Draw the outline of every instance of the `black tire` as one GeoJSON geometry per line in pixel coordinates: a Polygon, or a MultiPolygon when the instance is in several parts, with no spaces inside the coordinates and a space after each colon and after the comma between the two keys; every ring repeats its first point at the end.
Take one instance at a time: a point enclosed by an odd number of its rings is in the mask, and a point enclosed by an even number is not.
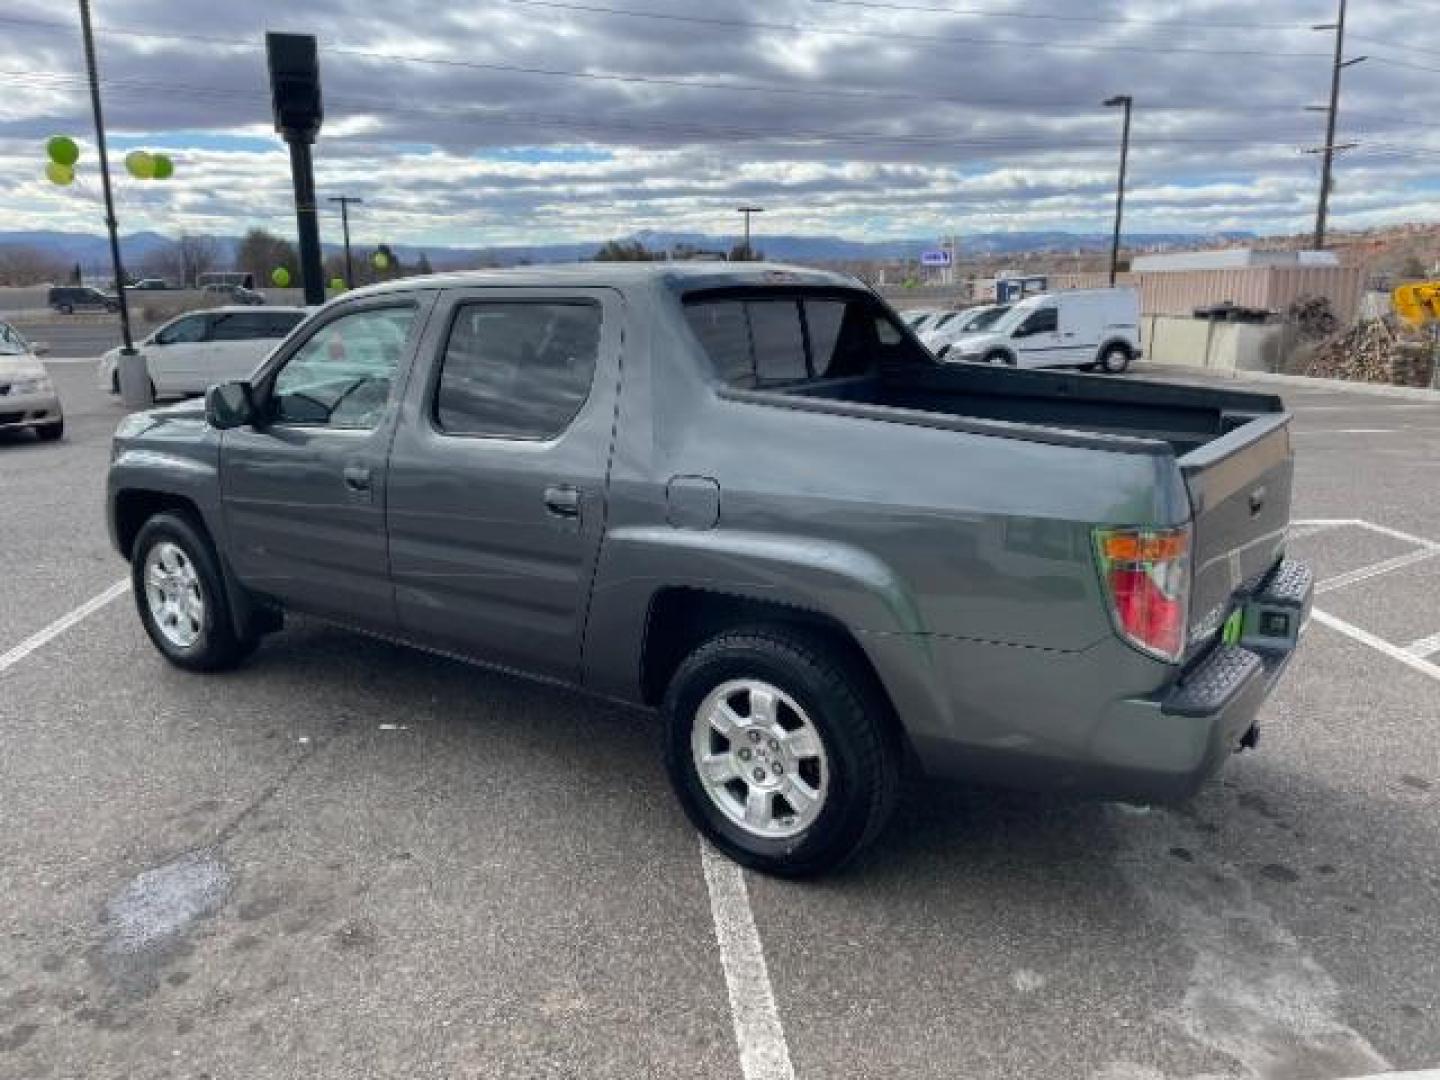
{"type": "Polygon", "coordinates": [[[683,661],[671,681],[664,701],[665,759],[673,787],[688,817],[709,841],[734,861],[762,872],[787,877],[808,877],[837,869],[874,840],[889,819],[897,797],[902,753],[890,707],[872,678],[821,637],[798,627],[767,625],[732,630],[705,642],[683,661]],[[822,741],[828,765],[828,791],[814,821],[800,833],[781,839],[758,836],[732,821],[716,804],[699,779],[690,744],[698,707],[722,683],[740,679],[759,679],[781,690],[804,709],[822,741]]]}
{"type": "Polygon", "coordinates": [[[63,419],[48,424],[37,426],[35,432],[38,439],[42,441],[58,441],[64,436],[64,423],[63,419]]]}
{"type": "Polygon", "coordinates": [[[185,514],[166,512],[150,518],[139,531],[131,551],[132,589],[141,622],[155,647],[173,664],[186,670],[209,672],[229,669],[243,661],[258,645],[259,637],[241,638],[236,634],[218,560],[208,536],[185,514]],[[179,548],[194,569],[204,607],[201,631],[193,644],[183,647],[168,639],[157,623],[146,591],[145,568],[148,553],[161,543],[170,543],[179,548]]]}
{"type": "Polygon", "coordinates": [[[1106,347],[1100,357],[1098,364],[1100,370],[1108,374],[1122,374],[1128,369],[1132,361],[1133,357],[1130,349],[1120,344],[1113,344],[1106,347]]]}
{"type": "Polygon", "coordinates": [[[1013,355],[1003,350],[996,350],[986,355],[984,359],[986,363],[1010,366],[1016,366],[1016,361],[1013,355]]]}

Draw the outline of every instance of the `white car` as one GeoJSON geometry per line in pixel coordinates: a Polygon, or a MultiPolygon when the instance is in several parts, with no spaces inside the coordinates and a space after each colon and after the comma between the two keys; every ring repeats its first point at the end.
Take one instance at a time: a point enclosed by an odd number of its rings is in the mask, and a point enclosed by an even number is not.
{"type": "Polygon", "coordinates": [[[0,431],[31,428],[40,440],[55,440],[62,437],[64,429],[63,412],[56,389],[38,356],[49,350],[43,345],[30,343],[8,323],[0,322],[0,431]]]}
{"type": "Polygon", "coordinates": [[[922,342],[938,356],[943,356],[946,349],[962,336],[987,329],[998,321],[1009,309],[1011,304],[978,306],[959,312],[936,328],[930,328],[920,334],[922,342]]]}
{"type": "Polygon", "coordinates": [[[1128,287],[1054,292],[1030,297],[1018,302],[988,330],[959,337],[944,355],[944,361],[990,362],[1022,367],[1066,366],[1098,369],[1113,374],[1121,373],[1142,356],[1139,332],[1139,302],[1137,293],[1128,287]]]}
{"type": "MultiPolygon", "coordinates": [[[[216,383],[247,378],[274,347],[308,316],[309,310],[296,307],[275,307],[233,306],[186,313],[163,325],[136,346],[143,356],[156,397],[201,394],[216,383]]],[[[118,347],[101,356],[98,372],[98,385],[113,393],[119,393],[118,360],[120,351],[118,347]]]]}

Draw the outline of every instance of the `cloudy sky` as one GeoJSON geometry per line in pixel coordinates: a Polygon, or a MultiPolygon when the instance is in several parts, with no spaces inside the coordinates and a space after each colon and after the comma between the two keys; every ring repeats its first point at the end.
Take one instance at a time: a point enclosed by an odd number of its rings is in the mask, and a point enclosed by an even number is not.
{"type": "MultiPolygon", "coordinates": [[[[1128,228],[1136,231],[1305,230],[1313,218],[1319,159],[1301,150],[1323,142],[1323,116],[1303,110],[1327,96],[1334,36],[1310,25],[1334,20],[1333,0],[664,0],[484,0],[455,4],[362,0],[214,4],[188,0],[94,0],[103,94],[116,157],[132,147],[171,152],[177,175],[165,183],[116,179],[123,230],[241,232],[252,225],[291,230],[287,154],[271,128],[262,35],[268,29],[318,34],[328,116],[316,151],[319,192],[364,197],[355,226],[360,241],[474,246],[601,238],[654,229],[731,232],[741,201],[767,206],[762,231],[877,238],[1025,229],[1106,230],[1121,117],[1099,102],[1121,92],[1136,99],[1128,228]]],[[[1346,71],[1339,140],[1359,142],[1338,164],[1333,220],[1341,228],[1440,218],[1440,25],[1426,0],[1352,0],[1347,55],[1370,58],[1346,71]]],[[[42,228],[99,231],[102,214],[75,7],[52,0],[4,0],[0,12],[0,230],[42,228]],[[73,133],[85,148],[74,189],[52,188],[43,177],[45,138],[73,133]]]]}

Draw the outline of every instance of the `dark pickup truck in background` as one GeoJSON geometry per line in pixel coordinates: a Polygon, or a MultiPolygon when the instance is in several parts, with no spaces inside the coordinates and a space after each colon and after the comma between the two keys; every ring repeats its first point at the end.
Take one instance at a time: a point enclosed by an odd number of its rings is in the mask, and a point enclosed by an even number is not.
{"type": "Polygon", "coordinates": [[[662,711],[667,765],[684,809],[715,844],[741,862],[780,874],[813,874],[837,865],[880,832],[909,761],[936,776],[1134,799],[1183,799],[1256,734],[1255,716],[1294,648],[1310,603],[1310,572],[1284,556],[1292,476],[1289,415],[1275,396],[935,361],[884,303],[849,277],[761,264],[590,264],[410,279],[350,293],[311,316],[247,381],[213,388],[205,402],[134,414],[118,430],[109,480],[109,516],[116,547],[131,562],[138,610],[152,641],[176,665],[207,671],[239,662],[289,609],[662,711]]]}

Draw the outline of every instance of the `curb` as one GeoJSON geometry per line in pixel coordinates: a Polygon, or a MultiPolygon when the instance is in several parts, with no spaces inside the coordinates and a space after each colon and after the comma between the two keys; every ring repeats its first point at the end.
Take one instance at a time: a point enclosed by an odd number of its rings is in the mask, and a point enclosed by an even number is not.
{"type": "Polygon", "coordinates": [[[1169,371],[1184,374],[1200,374],[1240,381],[1248,381],[1307,389],[1354,393],[1372,396],[1416,400],[1440,404],[1440,391],[1422,388],[1408,387],[1252,371],[1234,371],[1196,366],[1147,363],[1136,366],[1134,370],[1141,375],[1162,373],[1169,371]]]}

